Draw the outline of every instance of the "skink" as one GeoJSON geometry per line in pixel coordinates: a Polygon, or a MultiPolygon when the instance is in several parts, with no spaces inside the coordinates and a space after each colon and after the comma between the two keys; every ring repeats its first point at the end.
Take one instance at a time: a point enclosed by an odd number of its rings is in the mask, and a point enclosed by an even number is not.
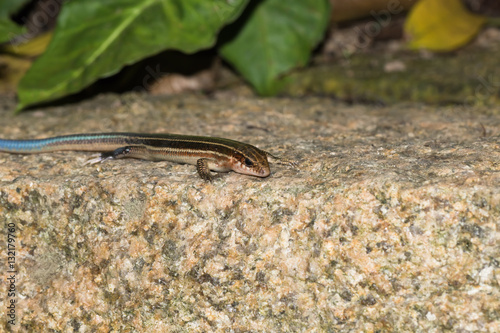
{"type": "MultiPolygon", "coordinates": [[[[168,134],[109,133],[98,133],[94,134],[80,134],[52,137],[43,139],[27,140],[10,140],[0,139],[0,152],[29,154],[62,151],[86,151],[101,152],[100,156],[87,162],[96,163],[109,159],[134,158],[157,161],[163,160],[196,165],[199,176],[203,179],[209,181],[213,179],[210,170],[221,172],[233,171],[238,173],[260,177],[266,177],[270,175],[270,169],[268,161],[268,157],[280,159],[252,145],[224,138],[168,134]]],[[[283,163],[294,164],[287,161],[282,160],[283,163]]]]}

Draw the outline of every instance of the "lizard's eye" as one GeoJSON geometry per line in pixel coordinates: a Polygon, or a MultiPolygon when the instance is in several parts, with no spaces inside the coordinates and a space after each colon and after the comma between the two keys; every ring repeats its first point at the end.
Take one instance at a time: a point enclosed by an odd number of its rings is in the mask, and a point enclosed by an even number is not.
{"type": "Polygon", "coordinates": [[[247,167],[252,167],[254,164],[249,158],[245,158],[244,163],[247,167]]]}

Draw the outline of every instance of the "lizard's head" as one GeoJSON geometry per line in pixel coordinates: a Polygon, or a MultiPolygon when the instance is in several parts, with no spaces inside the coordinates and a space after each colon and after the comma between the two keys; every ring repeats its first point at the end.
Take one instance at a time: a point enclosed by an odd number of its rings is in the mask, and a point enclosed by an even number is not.
{"type": "Polygon", "coordinates": [[[239,173],[249,175],[260,177],[266,177],[270,175],[270,169],[268,161],[266,152],[263,151],[253,146],[249,145],[244,145],[236,150],[233,155],[232,170],[239,173]]]}

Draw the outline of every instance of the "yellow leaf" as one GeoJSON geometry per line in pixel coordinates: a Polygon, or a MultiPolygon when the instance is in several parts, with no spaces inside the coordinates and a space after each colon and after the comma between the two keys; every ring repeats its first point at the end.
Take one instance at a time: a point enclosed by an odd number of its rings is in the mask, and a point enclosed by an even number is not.
{"type": "Polygon", "coordinates": [[[14,55],[19,57],[32,58],[36,57],[43,53],[47,47],[52,38],[53,33],[50,31],[39,35],[31,39],[14,44],[6,44],[2,46],[2,52],[14,55]]]}
{"type": "Polygon", "coordinates": [[[486,21],[485,17],[470,13],[464,6],[460,0],[420,0],[412,9],[405,23],[405,33],[410,39],[408,46],[412,49],[419,49],[423,48],[435,51],[451,51],[464,45],[476,35],[486,21]]]}
{"type": "Polygon", "coordinates": [[[13,94],[16,92],[18,83],[24,75],[31,65],[32,60],[24,58],[20,58],[15,56],[4,54],[0,54],[0,94],[12,93],[13,94]]]}

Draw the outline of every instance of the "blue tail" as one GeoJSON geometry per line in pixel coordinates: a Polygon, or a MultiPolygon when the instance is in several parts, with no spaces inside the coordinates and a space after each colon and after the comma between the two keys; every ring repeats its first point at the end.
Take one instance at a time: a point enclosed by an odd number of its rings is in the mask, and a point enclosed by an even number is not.
{"type": "Polygon", "coordinates": [[[47,145],[51,143],[51,139],[27,140],[10,140],[0,139],[0,151],[6,152],[17,153],[35,153],[44,151],[47,147],[47,145]]]}

